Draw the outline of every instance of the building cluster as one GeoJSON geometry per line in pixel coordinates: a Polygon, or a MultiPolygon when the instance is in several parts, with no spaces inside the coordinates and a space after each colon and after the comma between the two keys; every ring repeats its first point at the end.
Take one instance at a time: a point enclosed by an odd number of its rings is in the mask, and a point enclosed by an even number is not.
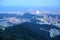
{"type": "Polygon", "coordinates": [[[5,17],[2,19],[0,19],[0,25],[2,25],[6,26],[4,25],[9,26],[6,24],[11,24],[15,25],[20,24],[24,22],[30,22],[30,20],[28,19],[21,18],[23,19],[14,17],[5,18],[5,17]]]}
{"type": "Polygon", "coordinates": [[[60,20],[57,15],[56,17],[55,15],[54,19],[52,16],[43,15],[43,18],[38,18],[36,19],[42,21],[38,23],[41,24],[45,24],[54,25],[58,27],[60,27],[60,20]]]}
{"type": "Polygon", "coordinates": [[[14,17],[10,17],[8,18],[4,17],[3,19],[0,19],[0,29],[5,30],[5,28],[10,27],[8,26],[12,26],[23,23],[24,22],[30,22],[30,20],[28,19],[22,19],[14,17]]]}

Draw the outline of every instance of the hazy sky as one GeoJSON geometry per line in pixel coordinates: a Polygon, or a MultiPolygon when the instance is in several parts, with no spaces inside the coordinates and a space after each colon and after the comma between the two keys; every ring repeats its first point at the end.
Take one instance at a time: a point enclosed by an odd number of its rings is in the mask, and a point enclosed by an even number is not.
{"type": "Polygon", "coordinates": [[[60,0],[0,0],[0,6],[16,6],[29,7],[41,7],[50,6],[48,7],[52,6],[50,7],[56,6],[60,6],[60,0]]]}

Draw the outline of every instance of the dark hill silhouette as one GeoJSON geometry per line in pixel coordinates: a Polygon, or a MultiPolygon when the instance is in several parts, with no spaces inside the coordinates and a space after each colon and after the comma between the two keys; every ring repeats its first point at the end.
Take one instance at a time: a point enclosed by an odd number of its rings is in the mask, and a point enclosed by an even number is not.
{"type": "MultiPolygon", "coordinates": [[[[10,27],[6,28],[6,30],[4,31],[0,30],[0,37],[2,40],[4,38],[6,40],[54,40],[56,38],[51,38],[49,34],[51,34],[49,32],[42,30],[39,29],[41,28],[45,28],[43,29],[50,30],[52,28],[60,29],[56,27],[56,26],[44,24],[44,25],[37,24],[26,22],[24,23],[10,27]],[[1,37],[2,37],[3,38],[1,38],[1,37]]],[[[60,37],[60,36],[57,36],[56,39],[60,37]]]]}
{"type": "Polygon", "coordinates": [[[40,15],[40,16],[28,13],[26,13],[22,16],[23,18],[32,19],[33,17],[37,18],[44,17],[40,15]]]}

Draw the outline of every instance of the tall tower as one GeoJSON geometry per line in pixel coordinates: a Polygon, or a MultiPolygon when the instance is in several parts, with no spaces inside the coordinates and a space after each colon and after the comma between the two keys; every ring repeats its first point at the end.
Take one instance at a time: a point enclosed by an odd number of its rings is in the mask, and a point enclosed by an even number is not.
{"type": "Polygon", "coordinates": [[[44,15],[44,20],[48,21],[46,20],[48,20],[48,16],[46,15],[44,15]]]}
{"type": "Polygon", "coordinates": [[[55,19],[55,23],[58,24],[58,16],[56,16],[55,19]]]}

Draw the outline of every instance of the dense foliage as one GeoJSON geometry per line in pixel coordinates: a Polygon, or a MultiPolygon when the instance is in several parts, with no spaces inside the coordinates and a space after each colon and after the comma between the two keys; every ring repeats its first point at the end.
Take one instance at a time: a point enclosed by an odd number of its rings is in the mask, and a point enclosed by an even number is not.
{"type": "MultiPolygon", "coordinates": [[[[57,36],[55,38],[50,38],[50,36],[49,36],[49,32],[46,32],[38,29],[38,28],[42,27],[48,30],[49,29],[52,28],[52,25],[39,25],[39,24],[32,24],[32,23],[22,23],[23,24],[16,25],[11,27],[6,28],[6,30],[2,30],[0,29],[0,40],[59,40],[60,36],[57,36]],[[47,27],[46,26],[47,26],[47,27]]],[[[53,28],[56,28],[56,27],[53,27],[53,28]]],[[[57,29],[59,29],[57,28],[57,29]]]]}

